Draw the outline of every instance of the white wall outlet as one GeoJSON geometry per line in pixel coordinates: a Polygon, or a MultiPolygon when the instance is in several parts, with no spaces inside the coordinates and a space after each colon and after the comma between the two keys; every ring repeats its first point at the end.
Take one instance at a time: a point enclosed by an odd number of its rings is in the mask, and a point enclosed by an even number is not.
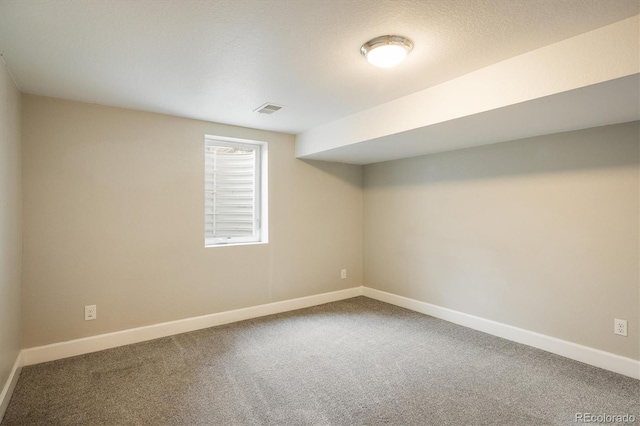
{"type": "Polygon", "coordinates": [[[97,318],[97,314],[96,305],[89,305],[85,306],[85,321],[91,320],[95,320],[97,318]]]}
{"type": "Polygon", "coordinates": [[[614,319],[614,332],[616,335],[627,336],[627,322],[626,320],[618,319],[614,319]]]}
{"type": "Polygon", "coordinates": [[[341,279],[346,279],[347,277],[347,269],[342,269],[341,272],[341,279]]]}

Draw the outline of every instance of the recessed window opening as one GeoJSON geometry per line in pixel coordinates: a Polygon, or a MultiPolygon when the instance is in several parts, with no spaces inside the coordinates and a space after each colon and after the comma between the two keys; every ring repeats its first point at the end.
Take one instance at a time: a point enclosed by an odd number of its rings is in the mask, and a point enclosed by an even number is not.
{"type": "Polygon", "coordinates": [[[205,197],[204,226],[205,246],[213,246],[267,242],[267,184],[267,146],[265,142],[252,141],[214,136],[205,136],[205,197]]]}

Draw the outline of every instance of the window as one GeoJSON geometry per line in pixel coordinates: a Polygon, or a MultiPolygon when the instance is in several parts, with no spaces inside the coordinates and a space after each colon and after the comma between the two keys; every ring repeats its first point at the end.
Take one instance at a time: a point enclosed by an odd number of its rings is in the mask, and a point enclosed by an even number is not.
{"type": "Polygon", "coordinates": [[[267,143],[211,136],[205,136],[205,246],[266,242],[267,238],[266,225],[266,189],[267,143]]]}

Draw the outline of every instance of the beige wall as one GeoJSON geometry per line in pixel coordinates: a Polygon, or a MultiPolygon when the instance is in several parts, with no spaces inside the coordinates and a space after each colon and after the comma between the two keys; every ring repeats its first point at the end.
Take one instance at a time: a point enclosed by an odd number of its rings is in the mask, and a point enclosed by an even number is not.
{"type": "Polygon", "coordinates": [[[363,216],[365,285],[611,352],[639,360],[639,217],[639,127],[637,122],[566,133],[364,166],[364,210],[361,167],[294,159],[293,136],[193,120],[23,94],[24,266],[24,348],[134,327],[352,287],[362,284],[363,216]],[[203,179],[202,145],[204,133],[269,141],[270,241],[268,245],[204,248],[202,235],[203,179]],[[629,320],[629,338],[613,336],[613,317],[629,320]],[[83,321],[83,306],[98,304],[98,321],[83,321]],[[339,278],[341,267],[350,270],[346,281],[339,278]]]}
{"type": "Polygon", "coordinates": [[[364,285],[629,357],[639,359],[640,296],[639,291],[639,124],[634,122],[381,163],[364,167],[364,285]],[[613,335],[613,318],[629,320],[629,338],[613,335]]]}
{"type": "Polygon", "coordinates": [[[362,285],[362,170],[359,166],[305,162],[294,159],[294,136],[161,115],[28,95],[23,95],[24,204],[24,347],[30,347],[118,330],[353,287],[362,285]],[[205,134],[267,141],[269,145],[269,244],[208,248],[203,247],[203,146],[205,134]],[[97,304],[98,320],[84,322],[84,305],[97,304]],[[348,279],[340,280],[340,268],[348,268],[348,279]]]}
{"type": "Polygon", "coordinates": [[[21,348],[21,330],[22,326],[21,311],[22,226],[21,209],[21,191],[20,100],[20,94],[14,84],[4,62],[0,58],[0,392],[5,384],[21,348]]]}

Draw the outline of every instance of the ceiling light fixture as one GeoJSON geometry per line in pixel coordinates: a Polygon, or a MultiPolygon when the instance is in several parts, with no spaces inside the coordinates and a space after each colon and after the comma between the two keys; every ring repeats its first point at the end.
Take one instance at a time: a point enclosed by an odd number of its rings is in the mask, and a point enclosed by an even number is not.
{"type": "Polygon", "coordinates": [[[413,48],[413,42],[405,37],[394,35],[386,35],[372,39],[361,46],[360,51],[372,65],[379,67],[387,68],[392,67],[400,63],[413,48]]]}

